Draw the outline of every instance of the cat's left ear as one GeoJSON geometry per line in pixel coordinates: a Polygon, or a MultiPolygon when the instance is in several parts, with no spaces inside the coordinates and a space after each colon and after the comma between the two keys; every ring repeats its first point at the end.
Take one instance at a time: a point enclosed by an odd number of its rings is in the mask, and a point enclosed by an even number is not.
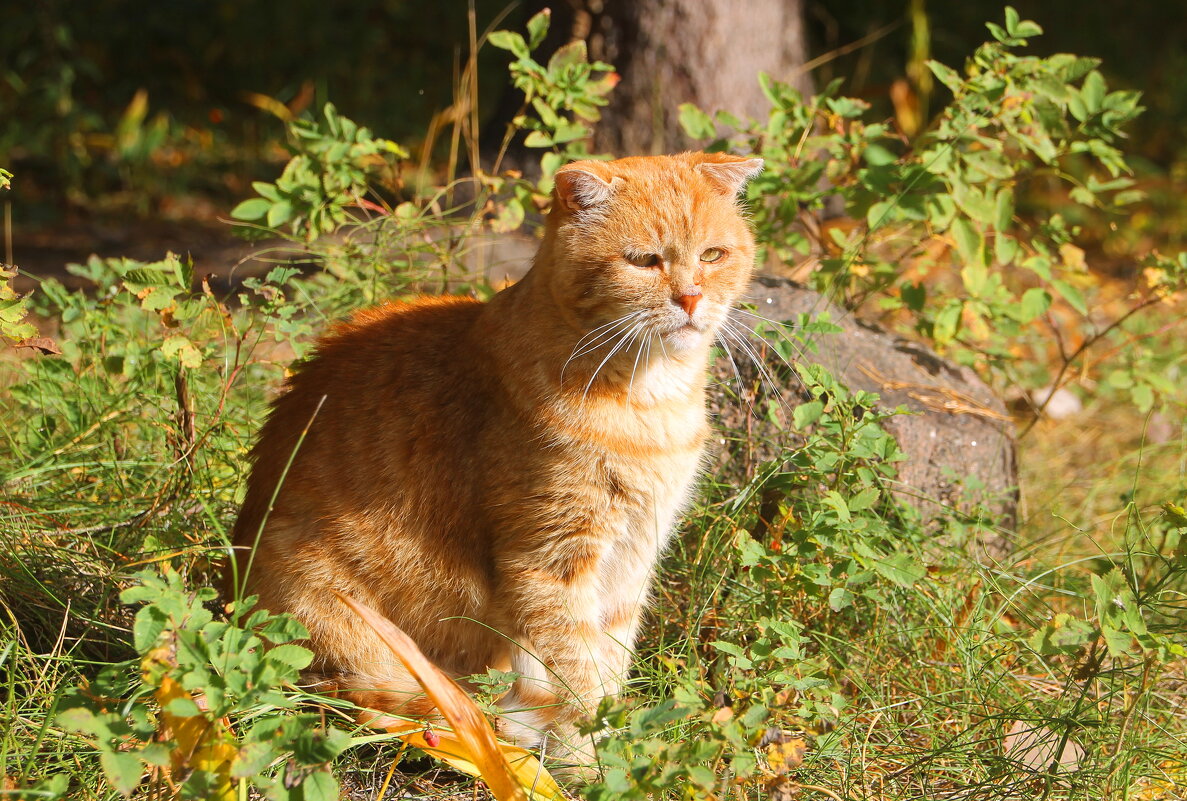
{"type": "Polygon", "coordinates": [[[615,178],[607,181],[595,173],[596,168],[587,162],[575,162],[566,166],[554,175],[556,196],[561,205],[571,212],[585,211],[605,204],[613,193],[615,184],[621,179],[615,178]]]}
{"type": "Polygon", "coordinates": [[[695,166],[712,183],[730,197],[736,197],[750,180],[762,170],[764,163],[761,158],[746,158],[724,154],[702,154],[702,161],[695,166]]]}

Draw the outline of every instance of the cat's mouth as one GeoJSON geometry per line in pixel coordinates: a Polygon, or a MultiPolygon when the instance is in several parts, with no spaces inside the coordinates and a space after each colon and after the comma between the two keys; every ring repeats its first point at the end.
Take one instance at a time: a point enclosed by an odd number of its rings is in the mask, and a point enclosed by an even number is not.
{"type": "Polygon", "coordinates": [[[666,342],[677,349],[691,348],[700,342],[706,333],[707,327],[703,322],[690,319],[681,324],[676,324],[664,331],[661,335],[666,342]]]}

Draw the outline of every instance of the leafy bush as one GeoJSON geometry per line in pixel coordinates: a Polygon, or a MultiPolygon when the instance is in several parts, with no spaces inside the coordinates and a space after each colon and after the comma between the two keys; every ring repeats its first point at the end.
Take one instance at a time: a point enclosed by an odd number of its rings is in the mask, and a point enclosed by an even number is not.
{"type": "Polygon", "coordinates": [[[767,169],[750,187],[751,197],[770,199],[754,207],[760,239],[780,264],[815,266],[807,275],[813,284],[850,304],[896,319],[909,318],[917,334],[994,380],[999,388],[1016,386],[1029,391],[1066,384],[1088,360],[1091,348],[1125,351],[1127,359],[1115,384],[1147,411],[1158,394],[1182,401],[1177,385],[1166,380],[1167,356],[1133,315],[1179,295],[1187,278],[1187,256],[1169,258],[1151,252],[1122,299],[1086,267],[1084,250],[1075,244],[1081,230],[1066,219],[1078,206],[1120,214],[1141,197],[1119,148],[1123,127],[1141,112],[1136,91],[1109,91],[1094,59],[1060,53],[1046,58],[1017,54],[1042,28],[1007,8],[1004,25],[989,24],[994,40],[978,48],[961,73],[933,60],[929,68],[954,95],[933,126],[910,142],[889,123],[863,121],[869,103],[837,95],[839,80],[807,102],[797,91],[764,75],[761,84],[773,107],[766,122],[742,122],[726,114],[711,115],[690,105],[682,106],[681,121],[689,136],[713,140],[711,147],[737,147],[763,155],[767,169]],[[1031,221],[1016,214],[1018,201],[1040,186],[1051,192],[1054,184],[1066,187],[1070,203],[1065,211],[1031,221]],[[822,215],[833,197],[841,202],[852,224],[828,225],[822,215]],[[718,126],[734,133],[717,139],[718,126]]]}
{"type": "Polygon", "coordinates": [[[248,778],[271,799],[337,799],[339,787],[327,767],[352,741],[341,729],[323,727],[316,713],[297,714],[295,696],[284,690],[312,660],[313,652],[292,642],[308,635],[297,621],[258,610],[249,617],[233,612],[227,620],[216,620],[206,605],[218,595],[214,589],[189,590],[178,573],[167,569],[163,574],[143,573],[138,584],[121,593],[123,603],[141,603],[133,628],[134,645],[139,655],[140,686],[128,697],[129,665],[109,665],[93,680],[62,700],[58,720],[63,727],[87,736],[98,753],[103,770],[112,787],[128,796],[141,785],[147,768],[151,794],[166,792],[177,798],[238,799],[237,781],[248,778]],[[240,739],[231,736],[231,725],[240,727],[240,739]]]}

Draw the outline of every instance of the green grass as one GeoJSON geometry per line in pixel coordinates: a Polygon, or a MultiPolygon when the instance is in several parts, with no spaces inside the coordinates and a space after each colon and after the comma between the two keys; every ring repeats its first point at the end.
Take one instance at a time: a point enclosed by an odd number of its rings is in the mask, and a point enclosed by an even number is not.
{"type": "MultiPolygon", "coordinates": [[[[659,574],[632,680],[621,701],[602,710],[612,732],[604,748],[605,781],[586,790],[591,798],[704,797],[766,798],[780,781],[808,797],[855,799],[1162,798],[1187,772],[1187,660],[1183,658],[1185,559],[1179,519],[1157,505],[1182,499],[1183,439],[1143,444],[1144,415],[1101,394],[1081,417],[1039,424],[1021,443],[1026,518],[1012,555],[999,563],[980,560],[958,542],[977,522],[957,515],[930,528],[894,505],[888,492],[894,448],[863,397],[851,397],[820,373],[803,376],[826,405],[787,467],[745,487],[710,480],[659,574]],[[1006,753],[1005,734],[1015,723],[1073,741],[1083,750],[1074,771],[1049,775],[1042,759],[1006,753]],[[770,748],[772,730],[805,742],[802,764],[788,765],[770,748]],[[779,520],[770,528],[757,521],[764,488],[780,493],[779,520]],[[1141,609],[1138,623],[1120,616],[1127,604],[1141,609]]],[[[279,274],[232,306],[179,286],[176,301],[197,304],[180,326],[142,303],[119,275],[104,274],[98,293],[72,295],[48,285],[39,296],[42,317],[60,319],[63,358],[0,359],[0,382],[10,399],[0,412],[0,680],[4,684],[0,765],[9,797],[120,798],[105,777],[93,736],[79,734],[56,715],[81,682],[109,682],[126,700],[111,710],[152,709],[151,687],[139,684],[133,613],[118,597],[145,571],[172,570],[183,588],[209,587],[236,510],[248,446],[279,378],[276,349],[299,351],[321,321],[317,314],[284,312],[283,293],[317,304],[331,284],[279,274]],[[162,345],[179,334],[200,345],[198,363],[185,365],[162,345]]],[[[349,798],[374,799],[398,756],[387,787],[442,798],[472,797],[475,783],[386,742],[352,742],[332,765],[349,798]]],[[[302,713],[360,737],[345,714],[309,705],[306,694],[289,689],[290,709],[255,701],[231,712],[233,736],[250,738],[253,725],[302,713]]],[[[276,775],[297,743],[286,741],[270,769],[276,775]]],[[[334,295],[323,302],[330,307],[351,301],[334,295]]],[[[165,629],[183,637],[186,623],[165,629]]]]}
{"type": "MultiPolygon", "coordinates": [[[[957,546],[936,546],[937,536],[883,501],[850,512],[848,524],[822,501],[811,457],[850,452],[824,427],[801,454],[799,484],[788,483],[780,547],[755,540],[758,491],[711,482],[661,570],[633,676],[622,702],[604,711],[615,730],[604,749],[608,782],[589,790],[591,797],[724,796],[763,799],[780,780],[807,796],[852,799],[1030,799],[1158,799],[1185,776],[1187,681],[1182,651],[1183,548],[1175,549],[1177,527],[1155,504],[1181,497],[1182,440],[1142,446],[1140,414],[1102,400],[1081,418],[1042,424],[1021,443],[1029,518],[1011,558],[989,565],[957,546]],[[1143,620],[1153,635],[1108,649],[1092,576],[1103,577],[1113,565],[1123,565],[1143,598],[1143,620]],[[1046,765],[1008,756],[1002,743],[1015,722],[1073,740],[1084,752],[1071,774],[1045,775],[1046,765]],[[773,728],[806,740],[802,765],[780,765],[761,738],[773,728]],[[1071,640],[1042,654],[1035,633],[1062,611],[1075,619],[1071,640]]],[[[114,799],[92,743],[59,723],[55,710],[72,689],[117,662],[135,687],[132,611],[118,599],[143,568],[170,565],[192,587],[207,586],[235,511],[245,452],[277,376],[263,349],[242,353],[252,334],[250,306],[204,324],[243,333],[215,339],[198,366],[181,370],[152,347],[163,334],[151,310],[50,292],[68,318],[71,303],[89,312],[64,324],[65,358],[3,362],[12,402],[0,414],[4,503],[0,504],[0,677],[5,686],[0,762],[7,795],[114,799]],[[105,339],[118,329],[124,352],[142,348],[145,368],[114,371],[105,339]],[[187,376],[193,433],[178,403],[176,375],[187,376]],[[245,366],[224,395],[236,347],[245,366]]],[[[335,762],[335,772],[353,800],[374,797],[400,749],[384,742],[350,749],[335,762]]],[[[470,796],[473,782],[405,753],[387,785],[435,797],[470,796]]],[[[882,480],[868,471],[878,458],[848,457],[828,471],[847,498],[882,480]]],[[[833,417],[857,425],[842,402],[833,417]]],[[[256,707],[235,726],[271,713],[256,707]]]]}

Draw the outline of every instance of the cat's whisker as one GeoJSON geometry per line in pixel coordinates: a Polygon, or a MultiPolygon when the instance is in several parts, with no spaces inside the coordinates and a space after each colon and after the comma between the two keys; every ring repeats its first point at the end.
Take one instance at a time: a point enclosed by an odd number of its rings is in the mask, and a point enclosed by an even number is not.
{"type": "Polygon", "coordinates": [[[612,357],[622,349],[624,345],[628,343],[629,338],[632,342],[634,337],[643,327],[646,321],[641,321],[636,324],[624,334],[620,337],[618,341],[593,372],[583,392],[582,398],[582,402],[584,402],[592,385],[596,379],[600,371],[609,361],[612,357]]]}
{"type": "Polygon", "coordinates": [[[578,357],[596,349],[608,339],[613,337],[616,333],[614,329],[624,324],[628,324],[642,315],[643,311],[635,311],[602,325],[594,329],[581,338],[574,347],[570,359],[578,357]]]}
{"type": "MultiPolygon", "coordinates": [[[[779,348],[775,343],[765,337],[757,331],[746,326],[734,323],[733,328],[734,332],[749,341],[751,337],[758,340],[764,344],[775,357],[794,375],[798,375],[793,364],[785,357],[779,348]]],[[[801,349],[794,355],[799,356],[803,356],[803,350],[801,349]]]]}
{"type": "Polygon", "coordinates": [[[617,325],[623,322],[631,320],[645,314],[645,310],[638,310],[633,312],[629,312],[620,317],[603,324],[592,330],[583,336],[576,344],[573,349],[575,353],[590,339],[594,337],[600,332],[617,325]]]}
{"type": "Polygon", "coordinates": [[[783,395],[762,359],[749,341],[746,335],[736,329],[731,321],[726,320],[723,324],[721,330],[728,337],[732,336],[734,341],[744,355],[748,357],[758,371],[761,379],[776,398],[782,403],[783,395]]]}
{"type": "Polygon", "coordinates": [[[561,381],[563,382],[564,374],[568,366],[573,360],[598,349],[609,342],[620,332],[616,328],[621,325],[628,325],[645,313],[642,311],[635,311],[601,326],[585,335],[574,347],[573,351],[562,367],[560,374],[561,381]],[[582,348],[583,343],[598,334],[594,341],[587,344],[582,348]]]}
{"type": "MultiPolygon", "coordinates": [[[[796,356],[803,356],[805,345],[803,341],[796,338],[787,333],[788,329],[793,327],[786,323],[778,322],[772,319],[743,308],[735,308],[734,311],[751,317],[768,324],[773,327],[778,334],[794,349],[796,356]]],[[[758,331],[754,330],[754,335],[761,339],[766,339],[758,331]]]]}
{"type": "Polygon", "coordinates": [[[753,393],[747,393],[736,361],[733,357],[729,342],[727,341],[720,326],[715,336],[715,338],[729,361],[736,380],[737,390],[740,397],[744,394],[749,396],[747,402],[752,412],[754,397],[753,393]]]}
{"type": "MultiPolygon", "coordinates": [[[[650,344],[652,335],[649,331],[640,342],[631,373],[630,381],[628,385],[627,399],[628,407],[630,404],[631,396],[633,389],[633,385],[640,358],[643,354],[644,346],[646,346],[649,355],[650,352],[650,344]]],[[[646,368],[646,359],[644,362],[646,368]]]]}

